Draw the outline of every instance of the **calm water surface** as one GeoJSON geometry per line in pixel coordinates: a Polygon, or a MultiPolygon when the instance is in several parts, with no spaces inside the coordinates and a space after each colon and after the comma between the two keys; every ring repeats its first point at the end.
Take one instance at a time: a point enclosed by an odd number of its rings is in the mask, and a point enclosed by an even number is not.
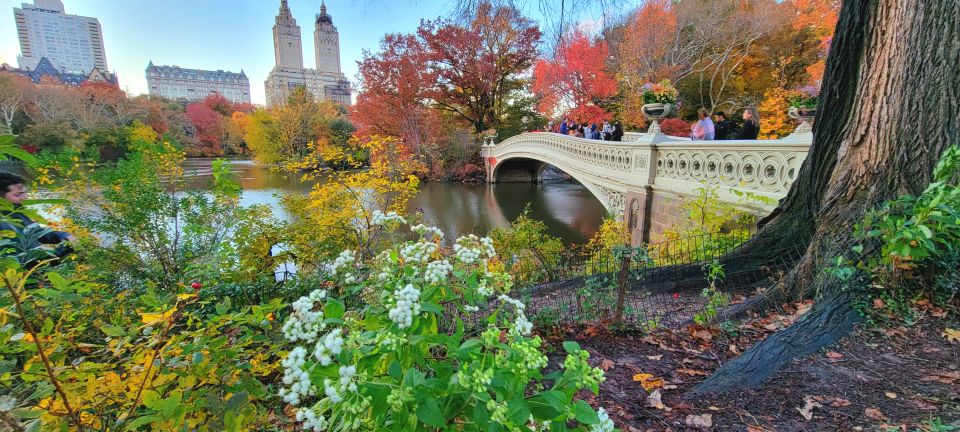
{"type": "MultiPolygon", "coordinates": [[[[597,231],[605,212],[603,206],[586,188],[579,184],[562,182],[537,185],[529,184],[481,184],[427,183],[422,185],[419,194],[409,202],[409,210],[422,212],[428,222],[442,229],[448,236],[453,238],[470,233],[485,234],[493,227],[504,226],[522,213],[529,202],[532,217],[544,221],[552,235],[558,236],[567,243],[583,243],[597,231]]],[[[276,172],[247,160],[232,161],[232,168],[243,190],[242,205],[269,204],[279,218],[287,216],[279,202],[278,195],[284,193],[304,193],[310,186],[300,182],[297,176],[276,172]]],[[[195,188],[206,188],[211,178],[211,159],[187,159],[184,170],[193,177],[195,188]]]]}

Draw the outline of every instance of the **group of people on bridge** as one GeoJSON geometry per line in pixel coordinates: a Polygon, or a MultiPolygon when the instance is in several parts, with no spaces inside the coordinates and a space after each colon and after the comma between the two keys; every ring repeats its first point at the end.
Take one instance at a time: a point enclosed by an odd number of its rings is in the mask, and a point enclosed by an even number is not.
{"type": "MultiPolygon", "coordinates": [[[[750,106],[742,112],[743,125],[738,128],[733,122],[729,120],[724,112],[718,111],[711,116],[705,108],[699,108],[698,113],[698,120],[690,128],[690,139],[695,140],[757,140],[760,131],[759,114],[755,107],[750,106]]],[[[609,141],[622,141],[624,131],[620,123],[605,121],[600,126],[596,123],[577,123],[568,118],[566,118],[557,125],[552,121],[548,122],[546,131],[582,138],[609,141]]]]}
{"type": "Polygon", "coordinates": [[[620,122],[611,123],[605,120],[601,126],[596,123],[577,123],[568,118],[556,125],[551,120],[547,126],[547,131],[581,138],[610,141],[622,141],[624,132],[620,122]]]}
{"type": "Polygon", "coordinates": [[[727,119],[726,115],[723,111],[718,111],[711,117],[708,111],[704,108],[698,109],[698,121],[691,126],[691,131],[690,136],[692,140],[757,140],[759,132],[759,115],[755,107],[748,107],[743,112],[742,117],[744,122],[741,128],[737,131],[733,122],[727,119]]]}

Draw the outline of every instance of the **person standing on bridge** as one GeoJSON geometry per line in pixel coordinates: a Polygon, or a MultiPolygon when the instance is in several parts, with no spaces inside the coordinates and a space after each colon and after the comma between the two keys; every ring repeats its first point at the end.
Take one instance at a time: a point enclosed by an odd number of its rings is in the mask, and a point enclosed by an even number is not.
{"type": "Polygon", "coordinates": [[[624,132],[620,123],[621,122],[615,122],[613,127],[613,131],[611,134],[611,141],[622,141],[623,136],[624,132]]]}
{"type": "Polygon", "coordinates": [[[709,115],[708,111],[704,108],[700,108],[698,111],[698,120],[691,128],[691,138],[694,140],[713,140],[715,133],[715,126],[709,115]]]}
{"type": "Polygon", "coordinates": [[[744,123],[736,139],[743,140],[757,140],[760,128],[759,124],[760,120],[759,115],[755,107],[751,106],[746,109],[743,114],[744,123]]]}
{"type": "Polygon", "coordinates": [[[717,111],[715,114],[715,140],[727,140],[732,138],[733,134],[733,125],[731,121],[727,119],[725,113],[721,111],[717,111]]]}
{"type": "Polygon", "coordinates": [[[569,120],[565,119],[560,123],[559,128],[559,133],[565,135],[567,135],[569,131],[568,126],[568,121],[569,120]]]}
{"type": "Polygon", "coordinates": [[[605,120],[602,127],[601,131],[602,135],[602,139],[606,141],[610,141],[611,139],[612,134],[613,130],[613,126],[607,121],[605,120]]]}

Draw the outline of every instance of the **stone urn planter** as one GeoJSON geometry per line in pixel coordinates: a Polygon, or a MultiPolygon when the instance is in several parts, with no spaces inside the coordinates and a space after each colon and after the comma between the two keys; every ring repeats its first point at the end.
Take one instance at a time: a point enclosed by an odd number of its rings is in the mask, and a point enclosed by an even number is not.
{"type": "Polygon", "coordinates": [[[656,103],[651,103],[649,104],[645,104],[641,107],[641,111],[644,116],[651,121],[651,123],[648,129],[648,133],[659,133],[660,131],[658,120],[665,118],[670,114],[672,108],[672,104],[656,103]]]}
{"type": "Polygon", "coordinates": [[[815,108],[793,107],[788,108],[788,116],[793,119],[801,121],[799,125],[793,133],[805,133],[812,132],[812,126],[815,120],[817,109],[815,108]]]}

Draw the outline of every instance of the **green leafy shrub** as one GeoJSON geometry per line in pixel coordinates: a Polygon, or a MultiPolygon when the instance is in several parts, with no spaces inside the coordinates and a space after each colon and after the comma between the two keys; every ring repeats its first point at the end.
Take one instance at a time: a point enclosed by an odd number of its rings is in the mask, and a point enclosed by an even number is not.
{"type": "Polygon", "coordinates": [[[286,402],[297,407],[296,418],[309,430],[369,430],[381,428],[395,430],[575,430],[612,431],[614,426],[602,409],[598,413],[584,401],[573,398],[583,388],[597,393],[603,372],[587,364],[588,353],[571,341],[564,344],[567,356],[561,369],[546,374],[547,358],[541,351],[542,340],[530,336],[532,325],[525,316],[523,303],[505,295],[513,284],[496,257],[492,239],[473,236],[459,238],[451,251],[441,248],[439,229],[416,226],[421,239],[392,246],[372,259],[358,262],[353,251],[345,251],[329,266],[344,295],[336,297],[329,290],[317,289],[293,303],[294,313],[283,327],[285,336],[295,345],[283,362],[285,370],[281,395],[286,402]],[[463,317],[478,315],[485,326],[478,336],[465,333],[463,317]]]}

